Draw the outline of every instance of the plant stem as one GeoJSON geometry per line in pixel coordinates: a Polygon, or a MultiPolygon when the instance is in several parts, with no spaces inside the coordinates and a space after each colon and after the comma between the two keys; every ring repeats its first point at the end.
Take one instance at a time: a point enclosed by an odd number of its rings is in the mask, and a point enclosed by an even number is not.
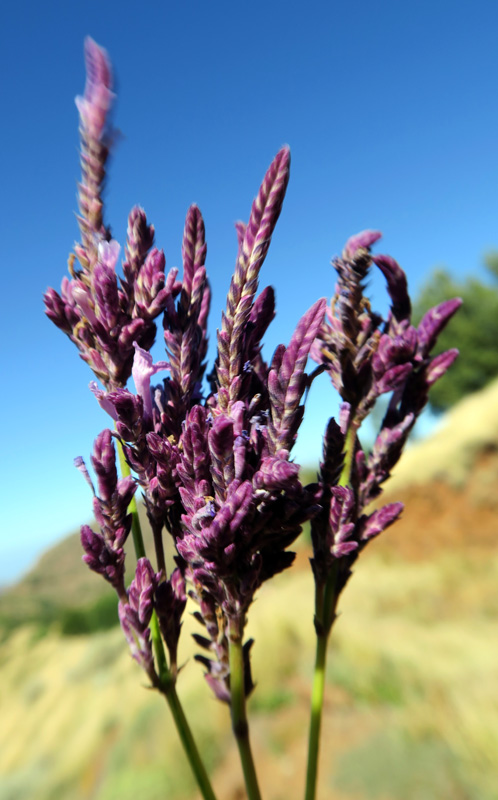
{"type": "MultiPolygon", "coordinates": [[[[315,627],[317,634],[316,657],[312,688],[307,773],[306,781],[305,800],[315,800],[316,792],[321,725],[324,695],[327,652],[327,647],[331,629],[334,622],[337,602],[338,598],[336,594],[337,560],[330,571],[325,582],[316,586],[315,601],[315,627]]],[[[344,446],[344,463],[338,483],[339,486],[348,486],[351,481],[351,474],[353,466],[357,428],[353,421],[346,434],[344,446]]]]}
{"type": "Polygon", "coordinates": [[[233,640],[230,637],[229,644],[230,676],[231,706],[232,728],[237,743],[248,796],[249,800],[261,800],[261,796],[250,744],[248,723],[246,711],[246,706],[244,672],[244,655],[241,637],[233,640]]]}
{"type": "Polygon", "coordinates": [[[157,614],[153,611],[150,624],[150,628],[153,648],[155,656],[157,671],[161,683],[166,682],[172,678],[167,662],[163,642],[161,636],[157,614]]]}
{"type": "MultiPolygon", "coordinates": [[[[159,680],[159,689],[164,695],[167,701],[188,760],[204,800],[217,800],[214,793],[194,739],[186,718],[175,688],[175,679],[168,666],[156,612],[154,611],[151,618],[150,629],[159,680]]],[[[135,551],[137,559],[145,557],[145,549],[138,512],[136,500],[134,496],[129,506],[129,511],[132,515],[132,532],[135,551]]],[[[122,477],[130,475],[131,471],[124,455],[120,441],[118,444],[118,451],[122,477]]]]}
{"type": "MultiPolygon", "coordinates": [[[[170,676],[156,614],[154,610],[152,615],[151,624],[151,634],[158,672],[161,681],[170,676]]],[[[128,509],[132,516],[132,533],[135,551],[137,559],[145,557],[146,553],[143,538],[136,500],[134,496],[131,501],[128,509]]],[[[118,440],[118,450],[121,473],[123,477],[127,477],[132,473],[124,455],[121,443],[118,440]]]]}
{"type": "Polygon", "coordinates": [[[179,699],[173,682],[168,685],[164,685],[162,690],[168,704],[185,752],[189,761],[190,766],[195,777],[200,791],[204,800],[216,800],[216,796],[212,788],[206,771],[179,699]]]}
{"type": "MultiPolygon", "coordinates": [[[[137,559],[145,557],[145,549],[138,512],[138,509],[135,497],[133,497],[129,506],[129,512],[132,516],[132,535],[137,559]]],[[[131,471],[123,451],[120,440],[117,443],[118,454],[122,478],[131,475],[131,471]]]]}
{"type": "Polygon", "coordinates": [[[327,653],[327,649],[330,632],[335,618],[335,611],[337,599],[335,595],[336,569],[331,569],[325,584],[317,585],[316,589],[315,610],[315,626],[317,633],[316,655],[312,689],[307,772],[306,781],[305,800],[314,800],[316,793],[321,725],[324,695],[327,653]]]}
{"type": "Polygon", "coordinates": [[[340,486],[348,486],[350,482],[353,463],[356,440],[356,428],[354,424],[352,424],[347,431],[344,446],[344,460],[343,467],[338,484],[340,486]]]}
{"type": "Polygon", "coordinates": [[[317,640],[315,668],[312,689],[308,755],[305,800],[315,800],[316,788],[318,768],[319,745],[325,682],[326,656],[328,637],[324,635],[318,635],[317,640]]]}

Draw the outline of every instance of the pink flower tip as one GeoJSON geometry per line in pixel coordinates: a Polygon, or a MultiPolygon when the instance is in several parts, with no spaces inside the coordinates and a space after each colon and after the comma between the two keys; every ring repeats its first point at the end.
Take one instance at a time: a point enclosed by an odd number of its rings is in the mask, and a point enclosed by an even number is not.
{"type": "Polygon", "coordinates": [[[354,258],[359,249],[364,249],[369,250],[372,245],[382,237],[382,233],[379,231],[367,229],[349,238],[345,246],[342,257],[350,259],[354,258]]]}
{"type": "Polygon", "coordinates": [[[98,258],[100,263],[110,269],[115,270],[120,250],[120,244],[115,240],[111,240],[110,242],[104,241],[99,242],[98,247],[98,258]]]}
{"type": "Polygon", "coordinates": [[[106,51],[88,36],[85,40],[85,61],[87,78],[83,97],[78,96],[75,101],[80,115],[82,126],[87,136],[95,140],[101,140],[105,131],[107,116],[114,96],[111,90],[112,80],[110,61],[106,51]]]}
{"type": "Polygon", "coordinates": [[[142,397],[144,410],[144,415],[152,419],[152,399],[150,385],[151,376],[158,372],[170,368],[170,363],[162,360],[153,365],[152,355],[141,347],[135,342],[133,342],[135,353],[132,370],[132,375],[135,385],[138,394],[142,397]]]}

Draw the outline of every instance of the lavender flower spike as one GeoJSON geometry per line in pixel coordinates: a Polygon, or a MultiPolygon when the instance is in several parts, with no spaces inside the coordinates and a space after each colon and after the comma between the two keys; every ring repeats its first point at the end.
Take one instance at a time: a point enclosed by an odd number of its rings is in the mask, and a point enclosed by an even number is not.
{"type": "Polygon", "coordinates": [[[182,287],[176,280],[177,271],[172,269],[165,279],[165,260],[163,252],[152,248],[154,229],[148,225],[143,210],[134,208],[129,216],[128,239],[125,251],[124,278],[119,280],[116,272],[119,244],[111,238],[110,229],[104,225],[102,192],[112,133],[107,119],[113,97],[111,71],[107,55],[92,39],[86,39],[85,46],[87,80],[84,96],[76,99],[80,114],[81,162],[82,177],[78,194],[81,242],[75,245],[74,252],[69,259],[69,270],[72,279],[63,278],[60,296],[53,288],[46,291],[45,298],[46,314],[76,345],[82,358],[109,391],[124,386],[130,376],[133,359],[133,341],[148,351],[154,342],[156,330],[153,320],[170,305],[182,287]]]}
{"type": "Polygon", "coordinates": [[[205,263],[207,250],[204,225],[201,213],[196,205],[192,205],[187,213],[182,244],[183,276],[181,293],[176,309],[169,308],[164,320],[164,337],[170,364],[171,378],[169,382],[169,393],[170,427],[176,436],[180,436],[181,422],[194,401],[198,401],[205,367],[204,360],[207,350],[207,319],[210,303],[210,291],[206,275],[205,263]]]}
{"type": "Polygon", "coordinates": [[[242,370],[242,355],[245,350],[244,344],[247,324],[258,286],[259,272],[268,250],[273,232],[281,210],[289,177],[290,161],[290,149],[284,146],[278,153],[267,171],[257,196],[253,203],[250,218],[241,238],[237,263],[228,294],[226,311],[222,317],[222,327],[218,334],[218,354],[217,373],[220,390],[218,400],[223,410],[237,400],[240,387],[240,377],[242,370]]]}
{"type": "Polygon", "coordinates": [[[80,214],[79,220],[82,237],[82,247],[78,249],[77,254],[87,266],[91,269],[96,259],[96,250],[99,239],[109,239],[107,231],[103,226],[102,215],[103,204],[101,195],[111,136],[107,121],[110,108],[114,96],[111,91],[112,83],[111,67],[106,51],[98,45],[88,36],[85,41],[85,60],[87,77],[84,95],[75,99],[80,116],[80,131],[82,146],[82,179],[79,196],[80,214]]]}
{"type": "Polygon", "coordinates": [[[304,410],[300,403],[306,384],[304,371],[311,347],[322,325],[327,300],[321,298],[309,310],[299,322],[287,349],[277,349],[268,376],[268,385],[271,403],[271,418],[269,426],[269,433],[272,453],[277,453],[281,448],[290,451],[295,441],[304,410]]]}
{"type": "MultiPolygon", "coordinates": [[[[123,265],[123,271],[125,278],[122,282],[122,286],[126,296],[132,299],[134,283],[143,265],[148,252],[152,248],[154,241],[154,226],[148,224],[145,212],[142,208],[135,206],[131,211],[128,218],[127,239],[125,249],[125,255],[126,259],[123,265]]],[[[130,314],[133,306],[129,306],[128,311],[130,314]]]]}
{"type": "Polygon", "coordinates": [[[382,233],[380,231],[372,230],[364,230],[358,234],[351,236],[346,243],[343,252],[343,259],[351,259],[355,258],[359,250],[362,249],[369,251],[372,245],[382,237],[382,233]]]}
{"type": "Polygon", "coordinates": [[[79,457],[75,460],[75,464],[89,484],[94,495],[93,504],[95,518],[100,528],[100,533],[95,533],[87,524],[81,527],[81,541],[85,554],[82,558],[92,570],[100,574],[113,585],[121,599],[125,596],[124,581],[124,561],[125,555],[123,547],[131,529],[132,518],[128,511],[128,507],[136,489],[136,484],[130,476],[118,480],[116,465],[116,456],[111,431],[106,428],[95,440],[91,461],[98,479],[98,495],[96,492],[83,459],[79,457]]]}
{"type": "Polygon", "coordinates": [[[455,298],[443,302],[437,306],[431,309],[425,314],[420,323],[417,330],[418,336],[418,349],[421,356],[424,357],[428,355],[434,346],[439,335],[462,304],[461,298],[455,298]]]}
{"type": "Polygon", "coordinates": [[[388,255],[372,256],[369,249],[381,236],[377,231],[365,231],[349,239],[341,257],[334,260],[338,280],[327,318],[312,349],[313,356],[328,372],[343,401],[344,420],[340,433],[336,425],[328,428],[320,481],[322,510],[311,523],[314,552],[313,567],[318,584],[324,585],[330,575],[334,575],[336,600],[349,577],[352,564],[367,541],[394,522],[401,510],[401,504],[392,504],[366,517],[364,508],[381,493],[381,486],[399,457],[408,435],[427,400],[430,386],[443,375],[458,354],[454,349],[430,359],[430,351],[442,329],[461,304],[458,299],[448,301],[425,315],[417,330],[411,324],[411,306],[405,274],[397,262],[388,255]],[[357,436],[360,425],[380,395],[392,391],[390,403],[372,452],[367,460],[357,436]],[[392,309],[385,320],[373,311],[364,293],[365,280],[373,262],[385,276],[392,309]],[[348,503],[341,501],[339,515],[339,490],[348,492],[348,503]],[[331,555],[340,562],[332,573],[331,555]],[[333,487],[332,480],[338,478],[340,487],[333,487]]]}
{"type": "Polygon", "coordinates": [[[106,51],[98,46],[91,37],[86,37],[85,42],[85,55],[87,75],[85,90],[83,97],[77,96],[76,101],[82,124],[87,135],[93,139],[101,140],[105,129],[107,114],[109,110],[114,96],[111,91],[112,83],[111,67],[106,51]]]}
{"type": "Polygon", "coordinates": [[[153,610],[153,594],[157,587],[159,576],[155,574],[149,561],[145,558],[140,558],[137,563],[135,576],[130,586],[127,602],[120,602],[118,607],[120,622],[131,651],[132,656],[148,675],[153,686],[159,686],[159,678],[155,670],[149,626],[153,610]]]}

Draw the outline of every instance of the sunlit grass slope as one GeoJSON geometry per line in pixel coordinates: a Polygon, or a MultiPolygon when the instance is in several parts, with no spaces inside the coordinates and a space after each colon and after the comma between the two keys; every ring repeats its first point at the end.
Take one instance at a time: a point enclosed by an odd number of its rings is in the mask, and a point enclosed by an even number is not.
{"type": "MultiPolygon", "coordinates": [[[[498,758],[497,606],[492,601],[498,582],[498,559],[489,557],[484,561],[450,554],[433,563],[389,563],[378,557],[369,558],[359,567],[344,598],[330,654],[323,740],[321,797],[426,800],[491,800],[496,798],[496,765],[498,758]]],[[[186,798],[196,796],[163,700],[145,688],[141,673],[129,657],[118,629],[94,635],[61,639],[55,632],[38,639],[26,626],[1,645],[0,797],[4,800],[49,800],[186,798]]],[[[258,685],[251,704],[255,750],[268,798],[301,797],[308,704],[307,692],[313,652],[311,582],[306,571],[283,577],[262,591],[254,608],[250,633],[255,637],[254,675],[258,685]]],[[[236,798],[241,786],[236,754],[230,742],[227,710],[212,699],[200,678],[200,666],[193,662],[189,632],[197,624],[189,617],[183,639],[183,658],[187,661],[178,685],[223,799],[236,798]]]]}
{"type": "MultiPolygon", "coordinates": [[[[430,438],[416,442],[405,451],[391,478],[391,490],[396,491],[403,486],[417,484],[429,484],[435,480],[445,480],[456,486],[462,486],[471,476],[476,460],[481,454],[498,451],[498,380],[495,380],[482,390],[468,396],[453,408],[443,417],[441,426],[430,438]]],[[[490,477],[490,482],[497,478],[495,474],[490,477]]]]}

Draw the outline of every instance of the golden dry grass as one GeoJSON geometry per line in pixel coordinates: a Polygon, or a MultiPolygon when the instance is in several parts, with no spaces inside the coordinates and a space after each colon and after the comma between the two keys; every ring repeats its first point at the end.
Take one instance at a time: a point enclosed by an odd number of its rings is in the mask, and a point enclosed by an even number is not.
{"type": "MultiPolygon", "coordinates": [[[[437,793],[424,795],[439,800],[454,797],[491,800],[498,754],[497,609],[489,607],[488,598],[498,582],[498,559],[488,557],[484,565],[463,556],[442,556],[437,563],[391,563],[373,556],[360,565],[345,594],[330,653],[320,789],[320,798],[401,798],[400,779],[383,775],[375,795],[375,751],[385,760],[406,758],[405,774],[419,768],[421,747],[440,747],[442,755],[429,769],[437,793]],[[447,788],[438,770],[449,774],[447,788]]],[[[187,798],[195,794],[163,700],[144,688],[141,674],[128,655],[119,631],[63,640],[54,632],[38,640],[27,627],[20,630],[1,646],[0,796],[2,800],[110,798],[187,798]]],[[[309,573],[299,571],[281,577],[262,591],[253,609],[249,634],[255,636],[254,675],[258,685],[251,705],[254,747],[268,798],[290,798],[302,796],[309,681],[313,658],[312,589],[309,573]]],[[[235,749],[231,743],[226,709],[212,699],[200,678],[200,667],[191,660],[193,649],[189,633],[197,624],[189,617],[183,637],[182,657],[187,661],[178,688],[215,772],[215,781],[224,800],[240,796],[241,784],[235,749]]]]}
{"type": "Polygon", "coordinates": [[[456,486],[462,486],[468,478],[477,455],[489,449],[498,449],[498,380],[495,380],[482,390],[468,396],[447,413],[442,420],[441,427],[429,438],[416,442],[408,447],[396,468],[390,481],[390,491],[395,492],[408,485],[419,484],[426,485],[435,480],[442,480],[456,486]]]}

